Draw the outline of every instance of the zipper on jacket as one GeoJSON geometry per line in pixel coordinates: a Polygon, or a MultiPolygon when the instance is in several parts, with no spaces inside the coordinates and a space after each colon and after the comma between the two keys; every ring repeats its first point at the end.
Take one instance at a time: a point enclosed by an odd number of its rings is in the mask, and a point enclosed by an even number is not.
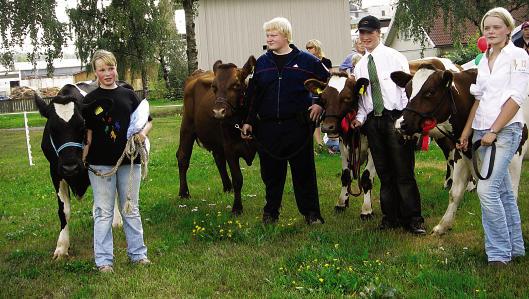
{"type": "Polygon", "coordinates": [[[282,75],[282,74],[278,72],[278,81],[277,98],[277,118],[278,120],[280,116],[279,114],[280,96],[281,85],[282,75]]]}

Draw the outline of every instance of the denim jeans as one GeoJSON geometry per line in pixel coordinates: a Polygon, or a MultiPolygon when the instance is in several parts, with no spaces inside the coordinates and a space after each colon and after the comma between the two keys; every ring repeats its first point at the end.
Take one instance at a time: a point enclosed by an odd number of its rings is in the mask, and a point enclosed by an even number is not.
{"type": "MultiPolygon", "coordinates": [[[[123,221],[123,227],[127,243],[127,253],[131,261],[138,261],[147,257],[147,248],[144,243],[142,223],[138,205],[141,174],[141,165],[135,163],[133,166],[131,201],[133,207],[131,212],[127,214],[124,210],[129,186],[130,164],[120,166],[114,175],[109,177],[99,177],[89,171],[89,176],[93,191],[94,199],[93,211],[94,223],[94,249],[96,266],[113,265],[113,244],[112,225],[116,191],[119,199],[119,209],[121,213],[123,221]]],[[[105,173],[109,172],[113,166],[91,165],[98,172],[105,173]]]]}
{"type": "MultiPolygon", "coordinates": [[[[479,180],[477,187],[477,192],[480,199],[482,214],[482,220],[485,236],[485,251],[489,261],[499,261],[506,262],[510,261],[512,257],[525,255],[524,242],[522,236],[521,225],[521,221],[516,199],[513,192],[510,175],[508,171],[508,167],[520,143],[522,131],[521,124],[517,122],[504,127],[497,135],[495,160],[492,174],[488,180],[479,180]]],[[[487,173],[491,148],[482,146],[478,150],[479,156],[483,162],[481,166],[481,172],[483,176],[487,173]]],[[[482,138],[490,130],[474,130],[473,142],[482,138]]]]}

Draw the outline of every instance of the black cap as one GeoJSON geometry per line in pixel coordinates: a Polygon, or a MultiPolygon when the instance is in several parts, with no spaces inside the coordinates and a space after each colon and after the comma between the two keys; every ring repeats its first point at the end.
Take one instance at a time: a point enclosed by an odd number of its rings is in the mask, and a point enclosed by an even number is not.
{"type": "Polygon", "coordinates": [[[364,17],[359,21],[358,26],[358,30],[364,30],[372,32],[372,31],[379,30],[381,27],[379,19],[373,16],[369,15],[365,17],[364,17]]]}

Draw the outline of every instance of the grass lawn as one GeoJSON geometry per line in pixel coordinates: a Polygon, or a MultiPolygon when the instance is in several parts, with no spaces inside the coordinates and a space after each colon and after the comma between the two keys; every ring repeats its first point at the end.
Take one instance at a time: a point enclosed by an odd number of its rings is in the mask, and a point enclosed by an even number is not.
{"type": "MultiPolygon", "coordinates": [[[[359,217],[362,200],[352,198],[350,207],[344,214],[334,215],[333,208],[340,191],[340,157],[323,154],[316,157],[321,207],[326,223],[320,226],[307,227],[296,208],[290,178],[285,187],[281,218],[277,225],[263,226],[260,221],[264,199],[264,187],[260,179],[258,158],[251,167],[243,164],[244,185],[243,192],[244,215],[231,217],[232,194],[223,194],[219,176],[210,153],[195,146],[188,177],[192,199],[183,200],[178,197],[178,171],[175,158],[178,141],[180,118],[169,110],[154,117],[154,128],[151,135],[152,150],[148,178],[143,183],[140,196],[145,239],[153,265],[143,268],[131,265],[126,254],[126,243],[122,230],[114,230],[115,274],[100,274],[94,269],[91,208],[91,190],[82,201],[73,200],[70,227],[71,237],[70,258],[53,262],[52,256],[60,228],[57,212],[57,200],[49,177],[48,164],[40,149],[41,130],[31,130],[31,144],[35,166],[28,166],[24,130],[1,130],[0,153],[0,298],[27,297],[160,297],[247,297],[262,298],[328,297],[467,298],[500,298],[529,297],[529,258],[525,257],[502,269],[487,267],[479,203],[476,193],[467,193],[460,207],[454,229],[442,237],[433,236],[415,237],[400,230],[379,232],[377,228],[381,215],[377,191],[374,196],[375,220],[363,222],[359,217]]],[[[433,145],[430,151],[417,153],[416,173],[422,197],[423,213],[428,229],[432,229],[446,211],[448,193],[442,187],[445,167],[442,152],[433,145]]],[[[524,235],[529,236],[529,166],[526,162],[520,186],[520,208],[524,235]]],[[[0,128],[8,128],[9,117],[0,119],[0,128]]]]}

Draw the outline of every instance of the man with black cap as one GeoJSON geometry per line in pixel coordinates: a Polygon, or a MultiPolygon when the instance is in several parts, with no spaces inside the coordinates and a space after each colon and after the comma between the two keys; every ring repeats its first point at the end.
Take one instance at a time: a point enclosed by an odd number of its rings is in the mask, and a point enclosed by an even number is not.
{"type": "Polygon", "coordinates": [[[522,36],[514,42],[514,45],[518,47],[523,48],[529,55],[529,21],[525,21],[522,25],[521,28],[522,32],[522,36]]]}
{"type": "Polygon", "coordinates": [[[397,71],[409,72],[408,62],[404,55],[393,49],[385,46],[381,42],[380,20],[373,16],[366,16],[358,22],[359,37],[366,49],[366,53],[357,64],[354,70],[355,78],[369,78],[370,84],[366,92],[361,98],[356,119],[352,121],[351,127],[355,128],[362,126],[367,136],[375,167],[381,182],[380,195],[380,200],[383,216],[379,229],[388,229],[402,227],[412,234],[425,235],[424,222],[421,212],[420,194],[416,183],[414,171],[414,144],[410,142],[405,142],[398,136],[394,126],[395,119],[399,118],[408,101],[404,89],[397,86],[390,78],[391,73],[397,71]]]}

